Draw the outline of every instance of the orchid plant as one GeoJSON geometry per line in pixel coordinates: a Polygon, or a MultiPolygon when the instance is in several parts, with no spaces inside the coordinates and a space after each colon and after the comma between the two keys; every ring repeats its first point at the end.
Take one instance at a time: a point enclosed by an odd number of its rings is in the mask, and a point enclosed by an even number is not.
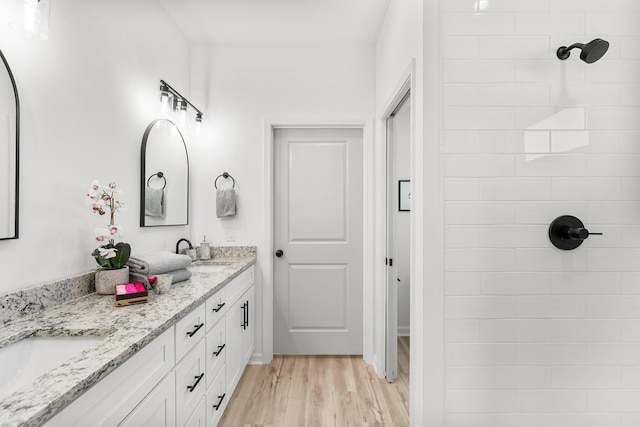
{"type": "Polygon", "coordinates": [[[117,200],[116,196],[122,194],[121,190],[116,189],[116,183],[112,182],[102,187],[96,179],[91,184],[87,194],[87,200],[93,212],[103,216],[108,210],[110,213],[110,221],[108,227],[95,229],[95,240],[100,242],[100,246],[92,252],[92,255],[103,270],[113,270],[123,268],[129,260],[131,249],[128,243],[121,242],[115,243],[115,238],[122,235],[122,228],[115,224],[115,214],[118,210],[122,209],[124,205],[121,201],[117,200]]]}

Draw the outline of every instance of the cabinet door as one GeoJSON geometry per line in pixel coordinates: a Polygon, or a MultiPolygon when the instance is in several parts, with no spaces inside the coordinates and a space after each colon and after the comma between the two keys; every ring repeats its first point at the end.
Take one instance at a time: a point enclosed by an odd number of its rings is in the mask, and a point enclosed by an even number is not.
{"type": "Polygon", "coordinates": [[[245,304],[244,299],[241,298],[228,309],[225,320],[226,324],[226,345],[225,349],[226,353],[225,361],[227,384],[227,393],[231,395],[240,378],[244,365],[242,362],[242,344],[243,326],[245,318],[244,311],[245,304]]]}
{"type": "Polygon", "coordinates": [[[189,419],[185,424],[184,427],[205,427],[206,423],[206,398],[203,396],[200,401],[200,402],[189,419]]]}
{"type": "Polygon", "coordinates": [[[255,287],[251,286],[243,296],[241,300],[245,302],[246,306],[246,321],[245,319],[246,328],[242,330],[242,346],[241,344],[242,352],[242,370],[249,361],[253,353],[254,345],[255,323],[255,297],[254,299],[255,291],[255,287]]]}
{"type": "Polygon", "coordinates": [[[172,370],[136,407],[118,426],[121,427],[176,427],[175,386],[175,374],[172,370]]]}

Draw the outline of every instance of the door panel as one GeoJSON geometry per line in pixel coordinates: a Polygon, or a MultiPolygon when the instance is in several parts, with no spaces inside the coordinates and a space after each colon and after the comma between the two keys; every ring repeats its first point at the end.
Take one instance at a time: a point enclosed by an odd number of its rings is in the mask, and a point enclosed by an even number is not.
{"type": "Polygon", "coordinates": [[[362,354],[362,129],[277,129],[275,136],[275,223],[274,235],[275,249],[281,249],[285,255],[274,259],[274,352],[280,354],[362,354]]]}
{"type": "Polygon", "coordinates": [[[348,191],[346,178],[347,142],[319,142],[289,141],[289,164],[290,168],[288,180],[290,184],[288,213],[289,219],[289,242],[346,241],[346,198],[348,191]]]}
{"type": "Polygon", "coordinates": [[[291,265],[289,275],[289,322],[291,330],[338,329],[346,330],[347,326],[346,320],[347,312],[346,302],[347,284],[346,265],[291,265]]]}

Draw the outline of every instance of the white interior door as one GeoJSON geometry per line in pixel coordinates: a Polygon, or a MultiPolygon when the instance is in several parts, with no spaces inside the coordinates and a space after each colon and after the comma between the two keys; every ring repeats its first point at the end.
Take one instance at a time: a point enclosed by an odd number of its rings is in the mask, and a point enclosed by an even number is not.
{"type": "Polygon", "coordinates": [[[274,255],[274,354],[362,354],[363,341],[362,328],[362,264],[363,212],[362,129],[341,128],[337,129],[275,129],[275,161],[274,255]]]}

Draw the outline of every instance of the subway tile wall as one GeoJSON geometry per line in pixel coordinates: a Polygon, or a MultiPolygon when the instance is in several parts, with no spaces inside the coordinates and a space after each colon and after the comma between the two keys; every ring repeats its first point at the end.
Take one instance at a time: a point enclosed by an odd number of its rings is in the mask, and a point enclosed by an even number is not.
{"type": "Polygon", "coordinates": [[[640,169],[640,0],[441,0],[443,44],[445,251],[446,426],[451,427],[640,427],[640,169]],[[580,217],[591,231],[602,231],[604,236],[591,236],[578,250],[561,251],[551,246],[547,234],[549,222],[563,213],[580,217]],[[580,62],[578,49],[564,62],[554,56],[558,46],[588,42],[598,36],[612,43],[604,58],[591,65],[580,62]]]}

